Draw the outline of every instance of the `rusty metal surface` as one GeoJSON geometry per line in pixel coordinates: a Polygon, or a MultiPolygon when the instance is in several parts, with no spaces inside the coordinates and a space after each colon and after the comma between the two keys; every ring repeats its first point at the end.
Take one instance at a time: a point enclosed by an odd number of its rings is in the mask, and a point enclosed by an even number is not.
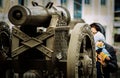
{"type": "Polygon", "coordinates": [[[92,35],[89,27],[87,24],[77,21],[72,23],[70,20],[70,15],[66,8],[60,7],[52,7],[52,3],[50,6],[49,3],[46,7],[40,6],[29,7],[31,8],[19,5],[14,6],[10,9],[9,14],[8,16],[10,21],[15,25],[12,29],[12,34],[11,32],[12,38],[12,42],[11,46],[12,50],[11,51],[12,59],[1,62],[0,61],[1,68],[0,66],[0,72],[2,72],[2,68],[1,67],[4,67],[5,71],[3,72],[4,74],[0,76],[4,76],[3,78],[6,78],[5,75],[6,71],[11,71],[7,74],[13,73],[16,78],[25,78],[29,77],[36,78],[36,77],[35,73],[29,72],[26,71],[33,70],[37,70],[43,72],[38,74],[41,76],[37,78],[87,78],[87,77],[91,78],[95,78],[95,56],[93,36],[92,35]],[[41,33],[37,32],[37,27],[41,26],[40,27],[42,26],[46,28],[46,31],[42,31],[41,33]],[[6,66],[9,68],[5,68],[6,64],[7,64],[10,63],[10,66],[6,66]],[[20,75],[16,75],[17,72],[20,75]],[[29,74],[31,73],[32,75],[29,74]]]}
{"type": "Polygon", "coordinates": [[[63,27],[57,27],[55,28],[54,41],[54,51],[53,56],[54,60],[53,58],[54,61],[56,57],[58,59],[61,60],[66,60],[67,58],[67,51],[69,43],[68,39],[69,37],[69,27],[65,26],[61,26],[63,27]]]}
{"type": "MultiPolygon", "coordinates": [[[[36,37],[31,37],[24,33],[25,32],[19,31],[21,30],[16,27],[13,27],[13,34],[12,35],[18,38],[19,41],[19,39],[24,40],[20,43],[24,44],[12,50],[12,57],[18,56],[20,54],[29,49],[37,46],[38,51],[39,50],[49,57],[51,57],[51,54],[53,51],[47,48],[40,43],[44,43],[42,41],[46,39],[51,36],[53,36],[53,30],[50,31],[50,29],[48,32],[44,33],[41,35],[35,38],[36,37]]],[[[14,44],[13,46],[15,46],[14,44]]]]}

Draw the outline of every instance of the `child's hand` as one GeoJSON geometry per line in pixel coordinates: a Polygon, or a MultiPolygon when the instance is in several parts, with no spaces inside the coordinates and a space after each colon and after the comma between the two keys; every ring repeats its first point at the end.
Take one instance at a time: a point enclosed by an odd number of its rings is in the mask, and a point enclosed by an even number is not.
{"type": "Polygon", "coordinates": [[[105,59],[109,61],[110,59],[111,58],[107,56],[105,59]]]}

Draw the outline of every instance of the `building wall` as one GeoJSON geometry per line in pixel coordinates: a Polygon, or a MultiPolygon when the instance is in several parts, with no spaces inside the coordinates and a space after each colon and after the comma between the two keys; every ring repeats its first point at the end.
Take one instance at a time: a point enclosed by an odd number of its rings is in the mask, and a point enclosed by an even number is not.
{"type": "Polygon", "coordinates": [[[114,0],[105,0],[107,1],[106,5],[102,5],[100,4],[100,0],[90,0],[92,1],[91,4],[88,5],[87,3],[87,6],[84,2],[84,0],[83,1],[82,7],[83,5],[82,14],[83,12],[82,16],[82,20],[83,19],[89,24],[94,23],[92,22],[96,22],[100,23],[105,27],[106,31],[106,42],[112,45],[113,43],[113,26],[114,12],[114,0]]]}
{"type": "Polygon", "coordinates": [[[17,0],[3,0],[3,5],[4,6],[0,7],[0,17],[3,19],[0,19],[0,21],[5,20],[7,20],[7,17],[9,9],[13,6],[19,3],[18,2],[17,0]]]}
{"type": "Polygon", "coordinates": [[[67,8],[70,13],[72,21],[74,18],[74,1],[72,0],[67,0],[67,8]]]}
{"type": "Polygon", "coordinates": [[[11,7],[19,3],[18,2],[17,0],[3,0],[2,7],[0,7],[0,21],[3,21],[8,23],[9,26],[10,24],[10,28],[13,26],[8,19],[8,12],[11,7]]]}

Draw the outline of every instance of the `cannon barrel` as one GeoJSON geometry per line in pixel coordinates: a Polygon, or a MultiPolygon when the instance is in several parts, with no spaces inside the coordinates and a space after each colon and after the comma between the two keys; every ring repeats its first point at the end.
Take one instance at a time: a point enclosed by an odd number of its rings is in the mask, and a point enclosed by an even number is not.
{"type": "Polygon", "coordinates": [[[47,8],[43,6],[38,6],[32,7],[34,6],[27,8],[29,7],[27,7],[20,5],[16,5],[14,6],[9,10],[8,17],[11,23],[18,26],[19,25],[23,25],[38,26],[44,26],[44,27],[49,25],[51,18],[53,14],[57,14],[61,16],[61,15],[65,15],[64,16],[67,21],[67,24],[70,20],[70,15],[68,11],[66,11],[68,10],[62,7],[47,8]],[[62,12],[63,14],[60,13],[62,12]]]}

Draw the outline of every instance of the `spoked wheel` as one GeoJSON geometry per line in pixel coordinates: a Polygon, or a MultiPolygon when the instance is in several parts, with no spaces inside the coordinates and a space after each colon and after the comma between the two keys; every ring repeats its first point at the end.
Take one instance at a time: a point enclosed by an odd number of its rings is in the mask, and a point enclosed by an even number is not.
{"type": "Polygon", "coordinates": [[[11,46],[10,31],[9,26],[8,27],[7,23],[1,21],[0,24],[0,74],[1,72],[0,77],[3,78],[12,78],[12,73],[13,75],[11,67],[11,61],[10,63],[11,59],[11,54],[10,50],[11,46]]]}
{"type": "Polygon", "coordinates": [[[1,53],[4,58],[9,57],[7,55],[9,51],[9,48],[11,47],[8,46],[9,42],[8,34],[4,31],[0,32],[0,49],[1,53]]]}
{"type": "Polygon", "coordinates": [[[0,60],[4,60],[5,58],[10,57],[10,46],[11,48],[10,43],[11,43],[10,38],[10,33],[9,26],[4,22],[0,22],[0,53],[1,57],[0,60]]]}
{"type": "Polygon", "coordinates": [[[92,33],[91,35],[90,27],[84,23],[78,23],[74,28],[71,34],[71,36],[68,50],[67,63],[67,78],[95,78],[95,76],[96,70],[95,72],[96,66],[95,68],[96,64],[95,66],[96,63],[95,58],[95,47],[93,37],[92,33]]]}
{"type": "Polygon", "coordinates": [[[3,71],[0,70],[0,72],[4,72],[5,73],[0,75],[5,75],[6,77],[4,78],[12,78],[13,76],[13,74],[11,66],[11,61],[10,63],[11,59],[9,56],[10,49],[10,45],[9,42],[10,44],[9,39],[9,34],[5,31],[1,31],[0,34],[0,47],[1,59],[0,59],[3,63],[2,64],[2,68],[1,66],[2,70],[5,70],[3,71]]]}

